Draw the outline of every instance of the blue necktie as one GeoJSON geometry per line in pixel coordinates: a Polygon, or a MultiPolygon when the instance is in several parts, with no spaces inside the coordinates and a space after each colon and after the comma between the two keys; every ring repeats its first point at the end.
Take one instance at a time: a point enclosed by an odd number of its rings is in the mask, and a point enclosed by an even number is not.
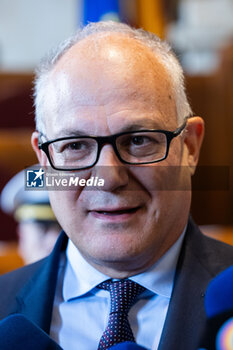
{"type": "Polygon", "coordinates": [[[99,343],[98,350],[104,350],[114,345],[122,342],[129,341],[135,342],[134,336],[128,320],[128,313],[130,309],[135,303],[137,301],[137,297],[146,289],[135,282],[128,279],[121,279],[123,280],[115,281],[109,280],[102,283],[97,286],[98,288],[110,291],[111,307],[107,326],[101,338],[99,343]]]}

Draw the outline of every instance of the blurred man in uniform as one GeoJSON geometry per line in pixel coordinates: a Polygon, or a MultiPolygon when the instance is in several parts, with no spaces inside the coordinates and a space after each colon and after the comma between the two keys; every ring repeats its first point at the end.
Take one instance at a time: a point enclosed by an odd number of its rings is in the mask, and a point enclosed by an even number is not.
{"type": "Polygon", "coordinates": [[[43,258],[49,254],[53,248],[61,229],[52,210],[50,205],[48,193],[46,190],[40,191],[35,191],[25,190],[25,170],[23,170],[16,174],[5,186],[2,191],[0,199],[1,209],[6,213],[13,216],[17,223],[18,247],[18,251],[25,264],[31,263],[43,258]]]}

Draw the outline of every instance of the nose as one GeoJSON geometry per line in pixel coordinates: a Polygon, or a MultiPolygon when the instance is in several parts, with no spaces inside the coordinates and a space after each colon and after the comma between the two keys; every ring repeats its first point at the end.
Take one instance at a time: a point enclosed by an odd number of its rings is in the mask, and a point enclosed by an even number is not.
{"type": "Polygon", "coordinates": [[[114,151],[113,147],[110,145],[104,145],[101,150],[99,158],[97,163],[94,168],[95,174],[100,179],[104,179],[104,185],[100,187],[101,190],[110,192],[115,191],[121,188],[121,189],[127,186],[129,179],[128,171],[126,166],[120,161],[114,151]]]}

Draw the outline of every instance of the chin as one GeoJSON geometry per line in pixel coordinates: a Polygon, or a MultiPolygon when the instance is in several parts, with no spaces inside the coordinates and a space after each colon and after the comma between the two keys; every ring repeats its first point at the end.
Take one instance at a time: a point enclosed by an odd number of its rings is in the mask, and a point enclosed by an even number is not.
{"type": "Polygon", "coordinates": [[[120,246],[119,244],[113,245],[112,246],[108,244],[97,248],[97,247],[91,252],[88,254],[91,259],[92,256],[96,262],[97,263],[105,265],[110,264],[120,263],[125,264],[129,264],[133,261],[135,264],[135,261],[139,261],[142,254],[141,249],[141,247],[137,249],[136,247],[130,247],[129,245],[125,246],[120,246]]]}

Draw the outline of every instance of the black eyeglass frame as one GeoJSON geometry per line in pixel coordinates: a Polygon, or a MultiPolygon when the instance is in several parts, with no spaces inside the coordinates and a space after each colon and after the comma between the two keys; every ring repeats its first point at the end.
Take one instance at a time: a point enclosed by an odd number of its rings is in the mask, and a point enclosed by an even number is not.
{"type": "Polygon", "coordinates": [[[43,133],[39,132],[38,145],[39,149],[43,150],[47,157],[52,168],[56,170],[65,171],[75,171],[88,169],[96,165],[99,159],[100,153],[102,149],[105,144],[110,144],[113,148],[115,153],[120,161],[125,164],[134,165],[140,165],[151,164],[159,162],[167,158],[169,151],[170,144],[173,138],[178,137],[185,128],[187,123],[187,119],[191,117],[186,117],[183,124],[174,131],[170,131],[159,129],[153,129],[149,130],[147,129],[139,130],[128,132],[123,132],[107,136],[74,136],[64,137],[50,140],[43,143],[39,141],[40,136],[45,136],[43,133]],[[143,162],[141,163],[129,162],[122,159],[116,145],[116,139],[120,136],[133,133],[135,134],[143,132],[157,132],[162,133],[166,135],[166,151],[164,157],[154,161],[143,162]],[[78,137],[79,139],[86,138],[94,139],[97,143],[98,146],[97,151],[96,160],[90,165],[86,167],[78,168],[69,168],[63,169],[55,166],[53,163],[49,153],[49,145],[55,142],[66,140],[73,139],[78,137]]]}

